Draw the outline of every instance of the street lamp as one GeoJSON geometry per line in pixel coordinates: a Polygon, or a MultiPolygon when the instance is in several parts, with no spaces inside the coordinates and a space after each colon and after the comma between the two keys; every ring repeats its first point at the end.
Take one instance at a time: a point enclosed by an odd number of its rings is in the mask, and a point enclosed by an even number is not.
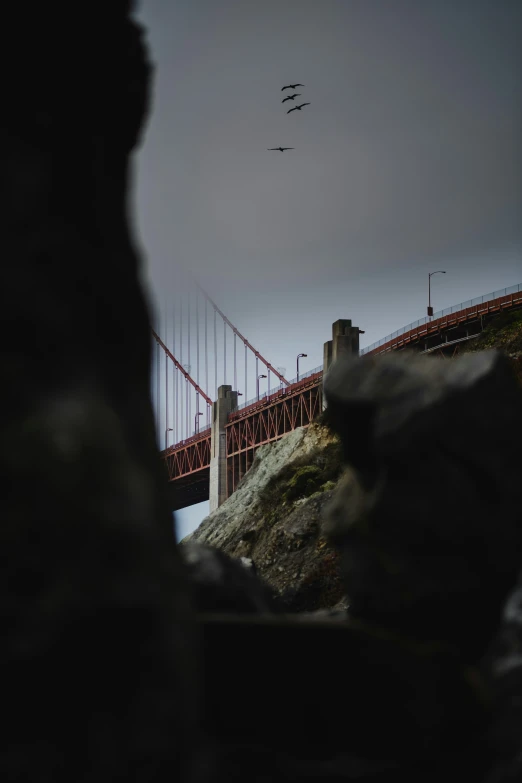
{"type": "Polygon", "coordinates": [[[165,433],[165,450],[169,447],[167,446],[168,440],[167,432],[172,432],[174,431],[173,428],[166,428],[165,433]]]}
{"type": "Polygon", "coordinates": [[[299,359],[307,357],[307,354],[303,353],[299,353],[297,357],[297,381],[299,381],[299,359]]]}
{"type": "Polygon", "coordinates": [[[195,414],[195,425],[194,430],[195,428],[195,434],[198,434],[199,430],[199,418],[197,418],[203,415],[202,411],[195,414]]]}
{"type": "Polygon", "coordinates": [[[434,316],[433,315],[433,309],[431,305],[431,276],[438,273],[443,273],[443,274],[447,273],[443,270],[439,270],[428,274],[429,281],[428,282],[428,302],[427,315],[430,317],[434,316]]]}
{"type": "Polygon", "coordinates": [[[267,378],[267,376],[263,374],[261,374],[257,376],[257,401],[259,401],[259,380],[263,378],[267,378]]]}

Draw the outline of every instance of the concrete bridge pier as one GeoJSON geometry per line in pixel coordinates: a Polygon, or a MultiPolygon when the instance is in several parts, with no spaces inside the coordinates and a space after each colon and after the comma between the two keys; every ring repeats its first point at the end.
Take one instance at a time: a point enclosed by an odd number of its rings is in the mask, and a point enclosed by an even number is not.
{"type": "Polygon", "coordinates": [[[213,513],[227,498],[227,470],[226,447],[226,434],[225,427],[228,415],[237,407],[238,391],[232,391],[232,385],[221,385],[218,390],[218,399],[213,403],[212,410],[211,439],[211,451],[209,485],[209,511],[213,513]]]}
{"type": "MultiPolygon", "coordinates": [[[[358,327],[352,326],[352,321],[348,319],[340,319],[332,324],[332,340],[324,343],[323,362],[323,379],[330,367],[339,357],[349,355],[359,355],[359,336],[362,332],[358,327]]],[[[323,410],[325,409],[326,403],[323,394],[323,410]]]]}

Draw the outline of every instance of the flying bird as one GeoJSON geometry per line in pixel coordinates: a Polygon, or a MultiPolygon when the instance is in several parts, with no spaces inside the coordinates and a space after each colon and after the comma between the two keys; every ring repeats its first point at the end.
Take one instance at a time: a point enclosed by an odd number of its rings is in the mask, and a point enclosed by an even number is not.
{"type": "Polygon", "coordinates": [[[294,89],[301,86],[306,86],[303,84],[294,84],[290,85],[287,85],[281,88],[281,91],[283,91],[286,89],[294,89]]]}
{"type": "Polygon", "coordinates": [[[276,148],[267,148],[269,152],[270,151],[280,151],[282,152],[286,150],[295,149],[293,148],[287,148],[280,147],[276,148]]]}
{"type": "Polygon", "coordinates": [[[288,100],[293,100],[297,97],[301,95],[302,94],[294,93],[293,95],[289,95],[282,100],[283,103],[287,101],[288,100]]]}
{"type": "Polygon", "coordinates": [[[310,105],[310,102],[309,102],[298,105],[297,105],[293,107],[289,110],[288,109],[287,114],[295,110],[301,110],[303,106],[310,105]]]}

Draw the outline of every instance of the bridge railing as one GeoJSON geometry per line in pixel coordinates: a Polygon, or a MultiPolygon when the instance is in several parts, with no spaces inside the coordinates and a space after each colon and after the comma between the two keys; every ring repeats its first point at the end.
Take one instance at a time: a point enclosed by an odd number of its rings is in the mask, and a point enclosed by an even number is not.
{"type": "Polygon", "coordinates": [[[304,380],[309,377],[323,370],[322,365],[304,373],[300,373],[298,378],[296,377],[289,382],[289,386],[284,386],[280,384],[265,392],[259,395],[259,399],[257,396],[237,406],[234,410],[234,412],[241,410],[249,406],[259,402],[260,403],[274,395],[280,394],[283,396],[288,393],[293,385],[304,380]]]}
{"type": "Polygon", "coordinates": [[[522,292],[522,284],[512,286],[461,303],[437,312],[430,318],[426,316],[405,326],[383,338],[360,350],[360,356],[377,348],[399,336],[431,321],[474,306],[511,294],[522,292]]]}
{"type": "Polygon", "coordinates": [[[207,427],[198,431],[194,431],[192,435],[186,439],[182,440],[162,451],[162,456],[167,456],[180,449],[188,446],[193,443],[197,442],[206,438],[210,436],[211,432],[211,427],[207,427]]]}

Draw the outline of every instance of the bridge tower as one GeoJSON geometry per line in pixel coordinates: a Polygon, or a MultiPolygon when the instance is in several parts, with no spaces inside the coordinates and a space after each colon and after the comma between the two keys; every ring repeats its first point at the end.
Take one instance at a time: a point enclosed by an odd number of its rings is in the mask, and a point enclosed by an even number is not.
{"type": "Polygon", "coordinates": [[[226,435],[225,427],[229,414],[237,407],[238,391],[233,391],[231,385],[223,385],[218,388],[218,397],[212,407],[211,442],[211,451],[209,485],[209,509],[210,513],[217,509],[228,497],[227,474],[226,435]]]}
{"type": "MultiPolygon", "coordinates": [[[[342,356],[351,355],[359,356],[359,335],[364,332],[357,327],[352,326],[352,321],[349,319],[340,319],[332,324],[332,340],[324,343],[323,362],[323,379],[332,363],[342,356]]],[[[323,410],[327,406],[323,395],[323,410]]]]}

